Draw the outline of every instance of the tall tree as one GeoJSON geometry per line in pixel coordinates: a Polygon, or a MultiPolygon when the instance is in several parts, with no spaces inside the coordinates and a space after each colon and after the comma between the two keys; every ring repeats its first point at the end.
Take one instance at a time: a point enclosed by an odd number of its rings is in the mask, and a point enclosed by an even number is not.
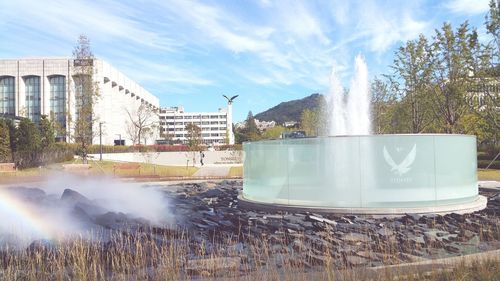
{"type": "Polygon", "coordinates": [[[81,155],[83,162],[87,163],[88,146],[92,144],[93,137],[97,135],[98,131],[93,128],[98,121],[94,113],[94,106],[99,96],[99,90],[97,84],[93,79],[94,71],[94,56],[91,49],[89,39],[84,35],[80,35],[77,44],[73,50],[74,66],[73,70],[74,74],[73,78],[75,85],[76,115],[73,124],[73,133],[72,137],[78,146],[78,150],[81,155]]]}
{"type": "Polygon", "coordinates": [[[449,23],[445,23],[440,30],[436,30],[436,34],[432,46],[432,51],[434,59],[432,63],[435,69],[432,73],[432,100],[437,118],[441,118],[444,124],[444,131],[447,133],[455,133],[457,130],[457,125],[461,117],[468,111],[467,96],[467,87],[471,84],[472,64],[472,51],[478,43],[476,30],[470,31],[468,22],[464,22],[455,32],[449,23]]]}
{"type": "Polygon", "coordinates": [[[419,39],[409,41],[404,45],[400,47],[396,53],[392,68],[393,72],[389,77],[392,84],[391,88],[396,91],[399,99],[402,103],[406,104],[404,108],[408,111],[407,115],[410,116],[407,132],[414,133],[421,133],[431,121],[432,117],[429,110],[429,101],[430,83],[432,71],[432,56],[429,48],[427,39],[421,34],[419,39]]]}
{"type": "Polygon", "coordinates": [[[319,115],[317,110],[305,109],[304,109],[301,115],[300,124],[300,129],[304,131],[305,131],[306,135],[309,136],[318,136],[319,134],[319,128],[318,124],[319,120],[319,115]]]}
{"type": "Polygon", "coordinates": [[[371,90],[370,90],[372,98],[371,102],[372,104],[372,110],[371,108],[372,115],[373,127],[375,134],[380,134],[393,133],[396,126],[391,122],[397,111],[395,110],[396,102],[396,98],[393,91],[392,91],[387,83],[380,79],[375,77],[371,84],[371,90]]]}
{"type": "Polygon", "coordinates": [[[487,34],[491,36],[490,41],[485,44],[473,44],[472,53],[472,57],[473,61],[472,66],[472,83],[469,87],[469,103],[471,113],[477,115],[476,118],[469,117],[468,120],[474,120],[483,126],[477,126],[481,128],[482,136],[488,136],[484,142],[494,146],[498,141],[500,137],[500,69],[499,61],[500,61],[500,8],[498,1],[490,1],[490,9],[486,17],[485,25],[487,30],[487,34]]]}

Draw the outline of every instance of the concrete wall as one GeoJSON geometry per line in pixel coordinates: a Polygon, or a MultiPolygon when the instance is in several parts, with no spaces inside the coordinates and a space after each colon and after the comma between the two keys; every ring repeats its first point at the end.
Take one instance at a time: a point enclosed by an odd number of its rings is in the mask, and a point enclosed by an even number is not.
{"type": "MultiPolygon", "coordinates": [[[[103,160],[126,162],[133,162],[148,163],[160,165],[177,166],[186,166],[186,164],[193,167],[193,159],[196,166],[200,166],[200,153],[198,152],[135,152],[133,153],[113,153],[103,154],[103,160]]],[[[204,166],[237,166],[242,165],[243,159],[243,151],[203,151],[204,155],[204,166]]],[[[99,154],[91,154],[90,156],[95,159],[99,159],[99,154]]]]}

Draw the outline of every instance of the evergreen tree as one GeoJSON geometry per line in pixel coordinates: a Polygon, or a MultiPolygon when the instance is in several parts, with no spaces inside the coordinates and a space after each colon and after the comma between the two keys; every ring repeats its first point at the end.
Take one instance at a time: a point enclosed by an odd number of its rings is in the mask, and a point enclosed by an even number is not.
{"type": "Polygon", "coordinates": [[[238,139],[240,143],[247,141],[254,141],[259,139],[260,137],[260,133],[255,122],[255,119],[253,115],[252,111],[249,111],[247,118],[245,122],[245,126],[244,128],[240,130],[238,139]]]}
{"type": "Polygon", "coordinates": [[[12,160],[10,142],[10,135],[9,128],[7,124],[4,120],[0,119],[0,163],[3,162],[9,162],[12,160]]]}
{"type": "Polygon", "coordinates": [[[41,144],[43,148],[51,148],[55,141],[55,132],[53,124],[47,117],[46,115],[42,115],[39,127],[40,131],[41,144]]]}
{"type": "Polygon", "coordinates": [[[17,151],[29,152],[36,153],[38,152],[41,146],[41,140],[40,136],[39,131],[34,123],[27,118],[23,118],[20,122],[17,130],[16,141],[17,146],[17,151]]]}

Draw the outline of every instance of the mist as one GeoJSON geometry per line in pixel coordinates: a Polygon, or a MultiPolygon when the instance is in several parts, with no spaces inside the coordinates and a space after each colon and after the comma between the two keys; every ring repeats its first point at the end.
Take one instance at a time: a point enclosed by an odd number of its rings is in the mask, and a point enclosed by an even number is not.
{"type": "Polygon", "coordinates": [[[101,222],[107,219],[112,223],[118,218],[125,220],[124,224],[130,222],[142,225],[157,226],[169,226],[174,220],[173,216],[169,210],[169,202],[163,191],[156,187],[145,187],[142,183],[124,182],[108,177],[84,177],[59,173],[55,173],[44,182],[0,188],[0,248],[11,247],[24,247],[32,241],[39,239],[58,239],[75,235],[96,239],[95,233],[99,233],[102,237],[108,235],[114,229],[101,222]],[[64,192],[67,198],[60,198],[64,192]],[[94,234],[89,236],[89,232],[94,234]]]}

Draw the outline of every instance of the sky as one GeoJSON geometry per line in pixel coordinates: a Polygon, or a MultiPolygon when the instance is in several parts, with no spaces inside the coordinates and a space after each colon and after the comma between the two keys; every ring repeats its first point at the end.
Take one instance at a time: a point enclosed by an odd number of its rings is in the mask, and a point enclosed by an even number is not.
{"type": "Polygon", "coordinates": [[[466,20],[477,29],[481,40],[488,40],[484,26],[485,16],[488,10],[488,0],[407,0],[372,1],[368,0],[278,1],[269,0],[203,1],[173,0],[0,0],[0,58],[70,56],[80,33],[89,37],[94,55],[108,62],[159,98],[161,106],[184,106],[186,111],[214,111],[227,105],[222,95],[239,95],[233,105],[233,122],[243,121],[251,110],[255,115],[281,102],[305,97],[313,93],[328,94],[330,74],[333,68],[346,88],[349,84],[353,70],[355,56],[360,54],[365,58],[371,78],[389,73],[395,50],[408,40],[417,39],[420,33],[429,37],[447,21],[455,27],[466,20]]]}

